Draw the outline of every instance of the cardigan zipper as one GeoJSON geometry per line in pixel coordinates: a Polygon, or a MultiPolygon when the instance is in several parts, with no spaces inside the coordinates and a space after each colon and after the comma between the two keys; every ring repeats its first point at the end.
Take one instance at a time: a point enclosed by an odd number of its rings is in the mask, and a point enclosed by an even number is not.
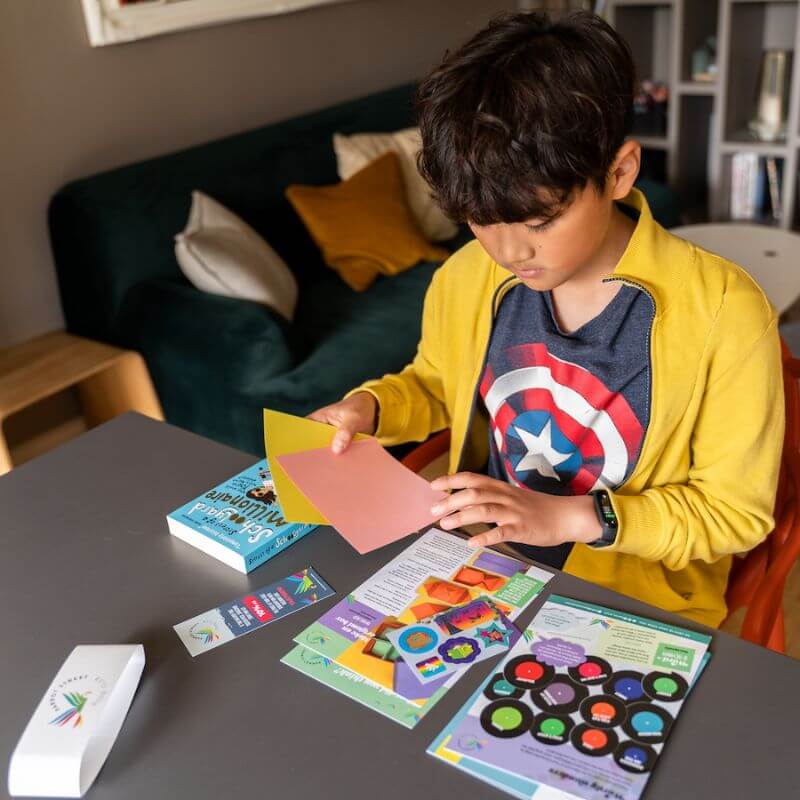
{"type": "Polygon", "coordinates": [[[470,410],[462,441],[458,460],[456,466],[456,472],[460,471],[462,465],[465,447],[477,403],[477,396],[481,381],[481,377],[485,368],[486,361],[490,344],[496,312],[496,302],[498,294],[502,288],[506,286],[509,282],[513,282],[515,278],[511,276],[496,287],[493,293],[489,311],[490,313],[489,330],[485,346],[480,369],[473,390],[470,410]]]}

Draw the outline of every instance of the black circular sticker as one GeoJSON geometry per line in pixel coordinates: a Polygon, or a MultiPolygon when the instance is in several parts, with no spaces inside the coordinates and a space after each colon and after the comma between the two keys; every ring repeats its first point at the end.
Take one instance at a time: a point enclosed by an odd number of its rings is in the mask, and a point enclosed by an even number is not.
{"type": "Polygon", "coordinates": [[[627,716],[625,704],[619,699],[611,695],[601,694],[587,696],[582,702],[579,709],[582,717],[589,725],[602,728],[610,728],[620,725],[627,716]]]}
{"type": "Polygon", "coordinates": [[[650,702],[631,703],[627,709],[627,717],[623,724],[623,729],[632,739],[649,744],[658,744],[664,742],[668,735],[673,722],[672,716],[664,709],[650,702]]]}
{"type": "Polygon", "coordinates": [[[681,676],[673,672],[669,673],[655,671],[647,674],[642,681],[643,690],[650,698],[664,702],[674,702],[683,699],[688,692],[689,687],[687,681],[681,676]]]}
{"type": "Polygon", "coordinates": [[[486,706],[480,716],[480,721],[484,730],[491,735],[498,738],[513,738],[521,735],[530,729],[534,716],[529,706],[515,699],[505,699],[493,702],[486,706]]]}
{"type": "Polygon", "coordinates": [[[617,746],[618,738],[614,730],[597,728],[583,723],[572,729],[570,739],[574,747],[580,752],[586,755],[596,757],[608,755],[617,746]]]}
{"type": "Polygon", "coordinates": [[[538,741],[543,744],[550,745],[559,745],[568,741],[570,733],[575,723],[569,716],[563,716],[557,715],[547,712],[543,712],[536,716],[530,729],[531,735],[538,741]]]}
{"type": "Polygon", "coordinates": [[[613,668],[608,662],[601,658],[594,656],[588,656],[585,661],[575,667],[568,668],[568,673],[572,680],[582,685],[590,686],[600,684],[607,680],[613,673],[613,668]]]}
{"type": "Polygon", "coordinates": [[[517,688],[535,690],[546,686],[553,678],[555,671],[553,667],[540,662],[532,655],[522,655],[510,660],[505,666],[503,673],[506,680],[517,688]]]}
{"type": "Polygon", "coordinates": [[[535,705],[542,710],[557,714],[568,714],[578,710],[579,705],[588,694],[588,688],[576,684],[563,675],[558,675],[543,688],[531,691],[531,697],[535,705]]]}
{"type": "Polygon", "coordinates": [[[626,771],[639,774],[651,771],[657,759],[658,755],[656,751],[647,745],[632,741],[622,741],[615,750],[613,758],[617,765],[626,771]]]}
{"type": "Polygon", "coordinates": [[[517,687],[507,681],[503,673],[496,673],[483,691],[485,697],[490,700],[497,700],[509,698],[513,699],[517,699],[523,696],[524,690],[517,687]]]}

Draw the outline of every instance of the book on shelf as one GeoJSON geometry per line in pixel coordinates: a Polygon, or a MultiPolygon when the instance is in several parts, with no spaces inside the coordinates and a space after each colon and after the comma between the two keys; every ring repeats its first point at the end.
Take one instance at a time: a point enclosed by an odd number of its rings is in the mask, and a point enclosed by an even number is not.
{"type": "Polygon", "coordinates": [[[168,515],[167,522],[171,534],[243,573],[247,573],[273,557],[314,529],[316,525],[289,523],[284,519],[277,498],[268,462],[265,458],[196,497],[168,515]]]}
{"type": "Polygon", "coordinates": [[[763,156],[753,152],[740,152],[732,155],[731,164],[730,218],[734,220],[751,221],[766,221],[779,222],[782,215],[781,193],[783,161],[771,156],[763,156]]]}

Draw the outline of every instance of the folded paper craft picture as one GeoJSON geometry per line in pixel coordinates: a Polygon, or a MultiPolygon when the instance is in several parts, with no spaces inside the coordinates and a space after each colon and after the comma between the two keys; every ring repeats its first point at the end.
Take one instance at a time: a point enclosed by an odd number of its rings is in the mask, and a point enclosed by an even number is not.
{"type": "MultiPolygon", "coordinates": [[[[286,474],[280,462],[281,455],[317,448],[329,448],[336,432],[336,427],[307,418],[268,409],[264,409],[264,432],[266,453],[270,466],[276,494],[286,522],[330,524],[325,516],[305,495],[286,474]]],[[[363,434],[356,434],[355,440],[371,438],[363,434]]]]}
{"type": "Polygon", "coordinates": [[[353,441],[344,453],[334,454],[329,447],[281,455],[277,458],[287,475],[348,542],[362,555],[430,525],[437,520],[429,509],[448,495],[444,492],[432,490],[428,482],[399,462],[371,436],[363,440],[353,441]]]}

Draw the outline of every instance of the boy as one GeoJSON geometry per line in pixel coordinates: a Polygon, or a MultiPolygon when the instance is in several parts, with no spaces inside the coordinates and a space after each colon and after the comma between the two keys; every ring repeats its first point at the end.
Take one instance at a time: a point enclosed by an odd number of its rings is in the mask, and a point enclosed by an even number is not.
{"type": "Polygon", "coordinates": [[[414,360],[399,373],[368,381],[310,416],[339,427],[332,449],[341,453],[356,431],[375,434],[384,446],[423,439],[450,426],[449,474],[432,482],[433,488],[457,490],[433,510],[443,529],[481,522],[494,527],[470,540],[478,546],[506,541],[535,559],[711,626],[718,626],[727,613],[724,598],[732,555],[753,548],[771,531],[784,427],[782,372],[776,313],[758,286],[740,267],[670,234],[653,220],[646,199],[634,185],[640,166],[640,145],[629,139],[635,72],[628,45],[601,18],[580,12],[555,22],[538,13],[503,13],[443,62],[418,86],[417,109],[423,144],[417,162],[442,209],[455,220],[468,222],[476,238],[456,251],[435,273],[425,298],[420,342],[414,360]]]}

